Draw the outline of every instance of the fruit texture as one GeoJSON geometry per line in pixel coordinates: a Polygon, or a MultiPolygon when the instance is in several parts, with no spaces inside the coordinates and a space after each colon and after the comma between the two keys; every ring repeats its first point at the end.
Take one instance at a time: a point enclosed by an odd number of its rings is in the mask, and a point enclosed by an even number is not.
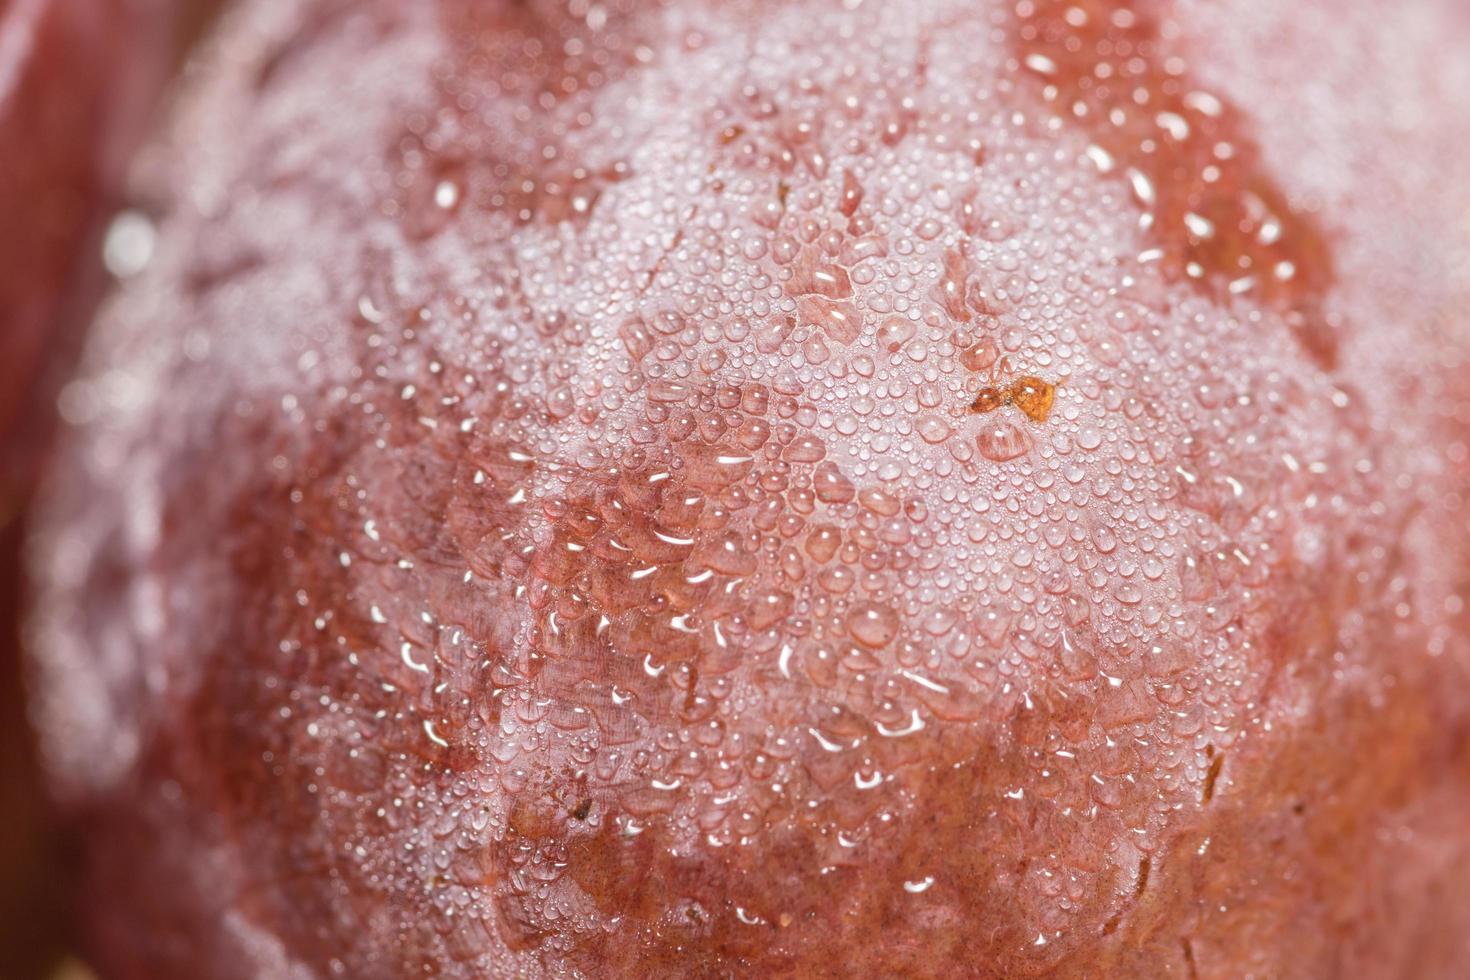
{"type": "Polygon", "coordinates": [[[258,0],[231,13],[157,153],[173,192],[152,263],[110,304],[67,399],[73,424],[35,544],[35,711],[52,780],[86,834],[93,958],[113,976],[1450,977],[1470,949],[1470,718],[1465,607],[1470,233],[1467,25],[1453,4],[1116,2],[281,3],[258,0]]]}

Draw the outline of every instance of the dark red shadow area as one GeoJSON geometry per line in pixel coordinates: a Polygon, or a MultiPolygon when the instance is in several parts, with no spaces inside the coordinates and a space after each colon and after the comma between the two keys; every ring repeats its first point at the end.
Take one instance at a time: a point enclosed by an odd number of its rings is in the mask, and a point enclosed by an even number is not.
{"type": "Polygon", "coordinates": [[[20,651],[26,509],[55,424],[54,399],[77,356],[85,330],[108,281],[99,256],[107,219],[123,203],[126,163],[149,124],[155,104],[183,54],[219,5],[213,0],[190,3],[165,0],[0,0],[0,215],[4,215],[0,246],[0,965],[0,972],[14,980],[50,976],[72,940],[68,917],[67,846],[42,797],[32,737],[27,724],[20,651]]]}

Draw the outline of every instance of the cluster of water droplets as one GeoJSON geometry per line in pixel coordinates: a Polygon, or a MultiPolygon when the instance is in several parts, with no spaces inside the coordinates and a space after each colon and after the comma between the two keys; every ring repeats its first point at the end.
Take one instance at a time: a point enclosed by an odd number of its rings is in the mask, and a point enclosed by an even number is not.
{"type": "MultiPolygon", "coordinates": [[[[277,712],[280,728],[260,738],[265,768],[296,787],[345,878],[454,922],[445,956],[474,963],[494,944],[542,963],[649,962],[706,943],[745,956],[774,943],[799,962],[803,941],[839,929],[855,969],[904,962],[857,940],[876,925],[1005,913],[986,955],[1043,958],[1117,920],[1118,896],[1147,885],[1151,856],[1174,815],[1206,804],[1229,777],[1227,753],[1259,725],[1277,661],[1322,651],[1340,640],[1331,617],[1285,622],[1302,603],[1333,609],[1382,574],[1326,530],[1380,518],[1360,399],[1286,343],[1313,296],[1229,286],[1310,237],[1306,223],[1283,245],[1237,191],[1266,194],[1252,173],[1189,177],[1211,214],[1251,211],[1255,223],[1220,236],[1172,190],[1203,150],[1182,133],[1161,171],[1154,142],[1179,128],[1066,75],[1116,61],[1096,54],[1113,29],[1137,44],[1139,90],[1214,120],[1229,108],[1200,96],[1120,4],[1025,5],[989,20],[937,2],[768,11],[769,25],[691,8],[641,15],[574,1],[546,19],[449,14],[433,103],[397,115],[340,322],[353,369],[300,354],[301,389],[258,410],[293,433],[271,465],[289,504],[259,525],[292,528],[289,544],[260,531],[259,560],[293,601],[261,616],[274,672],[262,686],[223,670],[211,689],[277,712]],[[1018,378],[1046,389],[1045,409],[1003,397],[977,411],[981,390],[1014,391],[1018,378]]],[[[397,921],[407,947],[440,948],[397,921]]]]}
{"type": "MultiPolygon", "coordinates": [[[[999,756],[1010,777],[986,774],[980,811],[1043,810],[1125,866],[1173,809],[1197,799],[1215,758],[1248,726],[1255,646],[1279,609],[1261,598],[1282,562],[1327,563],[1331,547],[1304,559],[1287,501],[1342,511],[1326,489],[1354,448],[1301,439],[1336,393],[1289,352],[1264,357],[1250,337],[1275,313],[1223,312],[1145,261],[1151,222],[1138,222],[1139,188],[1077,166],[1099,149],[1043,105],[1018,112],[1028,81],[980,26],[971,31],[812,51],[764,34],[736,44],[714,31],[684,33],[685,53],[531,123],[489,99],[490,112],[435,112],[440,135],[404,138],[456,147],[524,143],[529,160],[585,153],[567,184],[613,174],[599,190],[511,201],[525,164],[419,165],[395,184],[434,187],[391,206],[421,264],[452,285],[418,306],[410,296],[367,296],[360,311],[407,416],[461,453],[449,518],[499,635],[480,639],[500,725],[424,720],[427,743],[471,746],[494,783],[482,845],[503,862],[485,893],[509,893],[529,946],[625,905],[656,934],[668,910],[639,900],[641,880],[611,873],[627,840],[655,832],[658,862],[712,861],[797,828],[818,877],[840,867],[893,865],[883,840],[945,790],[943,768],[999,756]],[[977,390],[1023,374],[1056,386],[1055,407],[1036,420],[1008,404],[981,416],[969,409],[977,390]],[[749,46],[740,80],[702,97],[672,96],[682,71],[711,72],[749,46]],[[438,352],[413,372],[403,349],[438,352]]],[[[1056,855],[1036,840],[1021,847],[1042,877],[1014,899],[1042,936],[1059,937],[1106,865],[1056,855]]],[[[704,908],[697,916],[767,926],[824,889],[809,880],[783,899],[784,868],[726,895],[739,909],[704,908]]],[[[938,841],[903,894],[956,900],[938,841]]],[[[966,846],[999,848],[1000,821],[966,846]]]]}

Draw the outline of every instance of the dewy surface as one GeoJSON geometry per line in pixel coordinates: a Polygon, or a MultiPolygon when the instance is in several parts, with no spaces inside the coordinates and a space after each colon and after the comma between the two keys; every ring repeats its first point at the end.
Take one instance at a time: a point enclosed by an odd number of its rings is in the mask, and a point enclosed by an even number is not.
{"type": "Polygon", "coordinates": [[[1470,141],[1470,27],[1453,2],[1379,3],[861,2],[259,3],[239,7],[195,69],[173,127],[144,163],[171,192],[153,263],[116,297],[62,406],[74,429],[36,554],[36,714],[54,783],[87,829],[93,955],[112,976],[912,976],[1448,977],[1470,951],[1470,695],[1466,669],[1469,188],[1460,155],[1470,141]]]}

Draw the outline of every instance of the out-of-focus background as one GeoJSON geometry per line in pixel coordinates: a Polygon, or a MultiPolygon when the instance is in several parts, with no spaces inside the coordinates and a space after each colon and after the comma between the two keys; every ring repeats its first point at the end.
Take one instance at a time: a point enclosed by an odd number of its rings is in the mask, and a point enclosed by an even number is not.
{"type": "Polygon", "coordinates": [[[54,427],[55,399],[78,352],[88,320],[110,281],[102,251],[110,229],[119,233],[118,214],[128,204],[127,169],[130,156],[147,134],[188,51],[213,16],[218,0],[0,0],[0,976],[7,980],[80,980],[91,975],[74,954],[69,921],[69,858],[65,832],[50,813],[40,785],[31,733],[26,723],[20,616],[23,603],[22,551],[28,502],[54,427]]]}

